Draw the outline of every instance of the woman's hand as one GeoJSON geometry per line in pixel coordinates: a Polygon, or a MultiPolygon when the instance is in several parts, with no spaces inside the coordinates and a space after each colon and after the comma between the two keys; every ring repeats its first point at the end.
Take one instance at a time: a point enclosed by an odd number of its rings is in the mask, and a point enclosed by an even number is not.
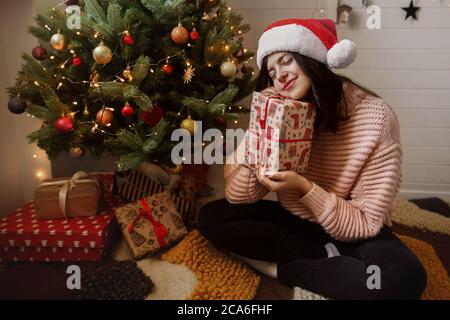
{"type": "Polygon", "coordinates": [[[261,93],[267,96],[271,96],[280,94],[275,90],[276,89],[272,86],[268,87],[261,91],[261,93]]]}
{"type": "Polygon", "coordinates": [[[290,191],[297,190],[301,195],[305,195],[310,191],[313,186],[309,180],[304,177],[293,171],[285,171],[281,172],[277,172],[267,176],[260,175],[257,172],[257,177],[260,182],[272,191],[277,192],[290,191]]]}

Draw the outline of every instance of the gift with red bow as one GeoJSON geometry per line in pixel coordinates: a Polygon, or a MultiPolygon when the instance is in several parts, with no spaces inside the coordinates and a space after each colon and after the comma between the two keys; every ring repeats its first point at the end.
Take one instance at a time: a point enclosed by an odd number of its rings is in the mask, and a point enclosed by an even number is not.
{"type": "Polygon", "coordinates": [[[173,244],[182,239],[188,232],[182,218],[175,205],[169,192],[165,191],[141,199],[137,201],[115,209],[115,214],[124,237],[135,258],[139,259],[151,254],[155,253],[161,249],[173,244]]]}

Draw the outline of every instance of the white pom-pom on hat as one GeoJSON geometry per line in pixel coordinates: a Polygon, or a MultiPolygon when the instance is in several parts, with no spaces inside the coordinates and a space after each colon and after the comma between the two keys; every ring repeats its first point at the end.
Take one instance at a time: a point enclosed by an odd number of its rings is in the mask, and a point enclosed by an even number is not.
{"type": "Polygon", "coordinates": [[[344,68],[348,66],[354,62],[357,56],[356,44],[352,40],[344,39],[334,45],[327,53],[327,65],[331,68],[344,68]]]}

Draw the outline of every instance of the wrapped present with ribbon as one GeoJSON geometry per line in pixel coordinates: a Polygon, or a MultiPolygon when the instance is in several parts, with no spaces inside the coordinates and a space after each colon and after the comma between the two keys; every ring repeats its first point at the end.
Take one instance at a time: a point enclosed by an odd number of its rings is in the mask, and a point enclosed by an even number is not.
{"type": "Polygon", "coordinates": [[[156,252],[165,247],[173,244],[182,239],[188,232],[180,213],[177,210],[169,192],[165,192],[157,193],[121,207],[115,209],[115,214],[125,239],[135,258],[139,259],[156,252]]]}
{"type": "Polygon", "coordinates": [[[42,182],[36,190],[35,195],[35,202],[37,219],[51,219],[95,216],[97,213],[103,197],[103,187],[101,179],[93,176],[89,176],[85,171],[79,171],[69,178],[61,178],[47,179],[42,182]]]}
{"type": "Polygon", "coordinates": [[[189,174],[173,175],[168,172],[166,168],[152,164],[145,164],[130,172],[125,181],[119,188],[119,193],[126,202],[134,202],[142,198],[166,191],[170,192],[171,197],[178,211],[181,215],[185,224],[189,230],[193,229],[196,225],[197,218],[195,204],[196,184],[193,176],[189,174]]]}
{"type": "Polygon", "coordinates": [[[314,131],[314,125],[316,113],[314,104],[301,101],[287,99],[280,96],[267,96],[258,92],[254,92],[251,107],[249,127],[245,139],[246,149],[245,158],[245,162],[251,166],[258,165],[261,175],[268,174],[274,172],[291,170],[300,173],[304,173],[308,164],[314,131]]]}

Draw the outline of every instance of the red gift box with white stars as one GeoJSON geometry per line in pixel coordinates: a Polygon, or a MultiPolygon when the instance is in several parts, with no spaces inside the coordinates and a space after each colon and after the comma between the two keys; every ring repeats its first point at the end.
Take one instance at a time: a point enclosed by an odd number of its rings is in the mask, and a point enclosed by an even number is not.
{"type": "MultiPolygon", "coordinates": [[[[105,255],[116,235],[120,233],[114,214],[113,208],[124,204],[119,196],[114,196],[109,192],[105,192],[105,205],[98,215],[89,217],[79,217],[67,219],[37,220],[34,202],[31,202],[0,220],[0,262],[13,261],[61,261],[100,260],[105,255]]],[[[106,184],[113,178],[110,174],[101,178],[105,180],[106,184]]]]}

